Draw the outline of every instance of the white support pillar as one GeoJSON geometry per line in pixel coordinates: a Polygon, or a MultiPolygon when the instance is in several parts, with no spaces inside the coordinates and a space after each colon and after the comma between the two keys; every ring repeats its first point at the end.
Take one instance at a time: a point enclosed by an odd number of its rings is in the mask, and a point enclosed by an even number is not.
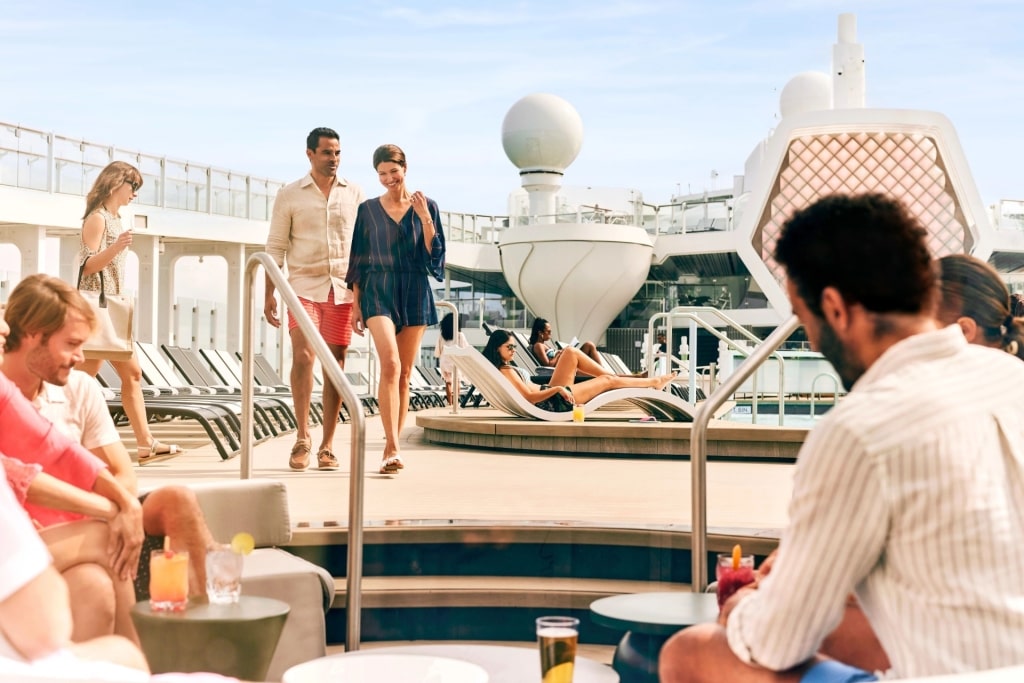
{"type": "Polygon", "coordinates": [[[181,251],[181,244],[163,244],[163,253],[160,260],[159,277],[158,309],[166,314],[158,318],[158,337],[170,344],[180,345],[180,341],[177,337],[178,329],[176,324],[177,318],[174,314],[175,295],[175,267],[181,251]]]}
{"type": "Polygon", "coordinates": [[[0,242],[10,243],[15,245],[19,250],[21,256],[20,277],[41,272],[46,272],[46,230],[43,226],[19,225],[15,227],[0,227],[0,242]]]}
{"type": "Polygon", "coordinates": [[[59,271],[58,276],[65,281],[77,286],[77,282],[79,269],[79,256],[81,245],[81,239],[79,235],[72,236],[61,236],[59,239],[59,271]]]}
{"type": "Polygon", "coordinates": [[[136,297],[135,316],[138,339],[143,342],[158,343],[158,310],[160,254],[160,242],[159,237],[135,231],[133,235],[132,249],[138,257],[139,267],[138,277],[139,285],[136,297]]]}
{"type": "Polygon", "coordinates": [[[247,305],[242,299],[245,266],[247,257],[245,244],[224,244],[220,251],[227,263],[227,307],[223,310],[227,331],[226,340],[227,350],[232,352],[242,350],[241,334],[244,310],[242,306],[247,305]]]}

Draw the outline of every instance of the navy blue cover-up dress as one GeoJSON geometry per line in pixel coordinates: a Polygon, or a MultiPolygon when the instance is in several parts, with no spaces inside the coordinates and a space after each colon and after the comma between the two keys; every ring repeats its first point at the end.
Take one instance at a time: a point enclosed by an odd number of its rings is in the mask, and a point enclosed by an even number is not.
{"type": "Polygon", "coordinates": [[[397,332],[407,326],[432,325],[438,322],[433,295],[426,276],[431,275],[438,281],[443,281],[445,261],[445,239],[436,202],[427,197],[427,207],[436,229],[429,253],[425,249],[422,223],[411,206],[398,224],[390,217],[378,197],[365,200],[358,208],[353,234],[346,282],[350,289],[356,284],[360,286],[359,303],[364,322],[375,316],[385,315],[393,321],[397,332]]]}

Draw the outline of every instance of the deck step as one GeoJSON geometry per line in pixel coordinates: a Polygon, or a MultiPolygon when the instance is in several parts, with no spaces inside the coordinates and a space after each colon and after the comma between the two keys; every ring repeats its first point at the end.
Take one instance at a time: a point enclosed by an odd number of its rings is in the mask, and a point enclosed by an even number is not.
{"type": "MultiPolygon", "coordinates": [[[[496,608],[550,608],[587,610],[591,602],[600,598],[629,593],[647,592],[690,591],[688,584],[628,580],[487,576],[394,576],[390,577],[363,577],[361,588],[363,609],[394,608],[479,607],[496,608]]],[[[346,582],[345,577],[335,577],[336,592],[331,609],[344,609],[347,603],[346,582]]]]}
{"type": "MultiPolygon", "coordinates": [[[[385,525],[367,525],[364,530],[364,544],[433,544],[482,545],[486,544],[567,543],[579,546],[633,546],[680,550],[688,550],[690,546],[690,529],[683,525],[654,525],[631,527],[597,526],[561,521],[523,523],[504,520],[418,520],[411,522],[392,521],[385,525]]],[[[772,529],[749,529],[709,528],[707,547],[708,552],[728,552],[737,542],[748,552],[757,555],[767,555],[777,547],[780,531],[772,529]]],[[[302,522],[294,529],[288,550],[347,545],[348,531],[342,521],[302,522]]]]}

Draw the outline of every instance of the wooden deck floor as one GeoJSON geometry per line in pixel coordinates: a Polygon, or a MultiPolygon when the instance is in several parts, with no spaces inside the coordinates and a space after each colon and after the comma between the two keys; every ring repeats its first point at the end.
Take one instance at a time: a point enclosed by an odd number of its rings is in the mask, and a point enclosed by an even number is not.
{"type": "MultiPolygon", "coordinates": [[[[477,445],[453,446],[428,443],[424,434],[436,432],[451,417],[444,408],[412,413],[402,437],[402,454],[407,466],[398,476],[376,474],[384,441],[379,417],[367,417],[365,499],[364,515],[367,526],[453,520],[485,523],[556,523],[657,528],[690,524],[690,463],[677,455],[650,458],[651,452],[611,457],[572,447],[551,435],[566,429],[577,439],[581,430],[595,440],[613,444],[629,439],[627,425],[590,420],[584,425],[550,425],[507,420],[494,411],[476,408],[462,420],[478,432],[524,432],[535,429],[537,441],[528,451],[477,445]]],[[[707,463],[708,528],[771,531],[785,526],[793,465],[787,461],[749,461],[725,459],[707,463]]],[[[257,445],[254,454],[254,477],[281,479],[288,488],[293,525],[346,525],[350,468],[349,425],[338,425],[334,447],[342,466],[338,472],[290,471],[286,461],[294,436],[288,435],[257,445]]],[[[177,440],[189,449],[176,458],[136,469],[142,486],[239,478],[240,458],[224,461],[187,426],[173,422],[156,425],[154,431],[163,441],[177,440]]],[[[730,427],[718,433],[718,443],[776,444],[777,449],[793,451],[803,437],[800,430],[784,430],[769,437],[757,428],[730,427]]],[[[658,424],[631,426],[688,444],[688,427],[658,424]]],[[[321,433],[313,431],[314,445],[321,433]]]]}

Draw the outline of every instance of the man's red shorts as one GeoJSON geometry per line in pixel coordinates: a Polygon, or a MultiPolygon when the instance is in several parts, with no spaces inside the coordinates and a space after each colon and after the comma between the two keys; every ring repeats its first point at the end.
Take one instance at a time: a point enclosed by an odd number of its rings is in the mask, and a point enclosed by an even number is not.
{"type": "MultiPolygon", "coordinates": [[[[333,287],[326,302],[315,302],[299,297],[300,302],[325,341],[330,344],[344,346],[350,346],[352,331],[351,327],[352,313],[352,303],[335,304],[333,287]]],[[[288,317],[288,326],[289,330],[295,329],[298,325],[297,321],[289,310],[288,317]]]]}

